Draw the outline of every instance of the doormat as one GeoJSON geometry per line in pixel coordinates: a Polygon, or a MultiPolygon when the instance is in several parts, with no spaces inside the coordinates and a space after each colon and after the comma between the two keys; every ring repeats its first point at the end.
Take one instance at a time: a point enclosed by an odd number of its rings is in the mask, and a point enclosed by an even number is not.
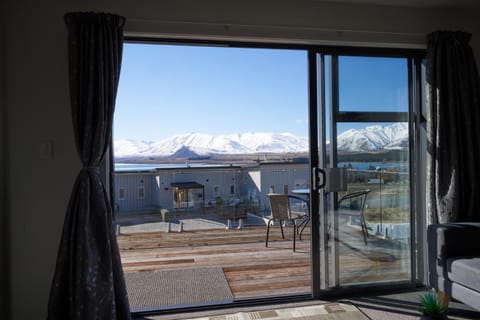
{"type": "Polygon", "coordinates": [[[125,273],[125,278],[130,306],[132,312],[146,311],[160,307],[171,306],[178,306],[195,305],[209,303],[224,303],[233,301],[233,295],[224,274],[223,269],[219,267],[213,268],[202,268],[178,270],[169,270],[154,272],[141,272],[125,273]]]}
{"type": "Polygon", "coordinates": [[[240,312],[232,314],[197,318],[191,318],[191,320],[256,320],[260,319],[273,320],[284,320],[288,319],[299,320],[371,320],[367,316],[360,311],[353,305],[341,303],[330,303],[326,304],[307,306],[285,308],[248,312],[240,312]]]}

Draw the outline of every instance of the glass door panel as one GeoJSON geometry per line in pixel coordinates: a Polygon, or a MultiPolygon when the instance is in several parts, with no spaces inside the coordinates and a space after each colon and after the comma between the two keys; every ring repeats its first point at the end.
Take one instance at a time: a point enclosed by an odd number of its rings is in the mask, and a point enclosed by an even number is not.
{"type": "MultiPolygon", "coordinates": [[[[214,304],[311,293],[311,258],[310,225],[306,226],[301,234],[294,234],[293,222],[286,219],[272,221],[266,243],[267,223],[272,215],[269,193],[292,195],[296,190],[310,188],[308,116],[308,62],[306,50],[296,50],[153,44],[128,42],[125,46],[114,122],[115,194],[123,194],[115,199],[117,211],[115,217],[120,230],[118,241],[129,293],[140,283],[144,284],[140,291],[150,294],[143,299],[132,295],[131,307],[134,312],[140,308],[157,309],[214,304]],[[169,299],[167,288],[154,285],[165,280],[177,291],[170,294],[176,298],[183,289],[187,294],[180,300],[169,299]],[[130,196],[138,185],[145,186],[145,196],[140,199],[130,196]]],[[[291,201],[292,210],[308,213],[306,201],[291,201]]],[[[305,199],[307,195],[296,195],[305,199]]]]}
{"type": "Polygon", "coordinates": [[[353,286],[377,285],[395,282],[410,282],[412,278],[411,217],[410,138],[408,109],[408,60],[396,58],[326,56],[325,69],[325,131],[323,145],[325,150],[324,167],[343,169],[342,183],[338,182],[340,175],[327,174],[327,187],[320,194],[320,215],[324,214],[323,240],[323,273],[324,287],[329,290],[353,286]],[[387,79],[387,72],[392,78],[387,79]]]}
{"type": "MultiPolygon", "coordinates": [[[[347,172],[347,186],[345,190],[337,193],[328,194],[328,203],[329,244],[337,250],[332,251],[339,255],[330,260],[339,264],[331,267],[331,283],[338,286],[396,281],[409,281],[411,276],[410,217],[410,174],[408,150],[395,150],[383,153],[370,153],[366,152],[352,153],[343,153],[337,148],[337,168],[344,168],[347,172]]],[[[382,129],[387,130],[391,125],[378,124],[382,129]]],[[[357,123],[351,126],[356,127],[357,123]]]]}
{"type": "Polygon", "coordinates": [[[359,56],[338,56],[339,100],[339,111],[367,111],[408,112],[408,76],[407,59],[403,58],[369,57],[359,56]]]}

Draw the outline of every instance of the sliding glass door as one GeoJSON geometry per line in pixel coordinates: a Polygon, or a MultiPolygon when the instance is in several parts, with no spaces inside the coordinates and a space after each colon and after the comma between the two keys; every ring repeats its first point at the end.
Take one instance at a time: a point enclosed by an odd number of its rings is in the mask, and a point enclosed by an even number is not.
{"type": "Polygon", "coordinates": [[[114,127],[114,203],[119,245],[133,311],[180,308],[299,296],[320,298],[326,291],[395,283],[410,283],[414,277],[412,246],[412,199],[414,147],[413,98],[414,62],[408,55],[347,55],[349,49],[336,49],[334,53],[310,47],[281,49],[129,43],[125,46],[114,127]],[[301,222],[284,218],[273,220],[272,193],[290,197],[290,210],[305,217],[301,222]],[[301,223],[297,233],[295,223],[301,223]]]}
{"type": "MultiPolygon", "coordinates": [[[[289,296],[311,293],[310,226],[306,226],[301,235],[294,234],[293,221],[276,219],[266,228],[272,213],[269,194],[293,195],[310,187],[308,120],[308,63],[306,50],[251,48],[239,48],[224,46],[198,46],[145,43],[126,43],[114,127],[116,219],[120,232],[118,238],[132,311],[140,312],[146,309],[165,309],[289,296]],[[142,187],[143,197],[135,197],[135,189],[142,187]]],[[[297,211],[308,215],[307,201],[297,202],[292,199],[290,206],[297,211]]]]}
{"type": "Polygon", "coordinates": [[[413,144],[411,119],[412,109],[413,59],[406,57],[389,57],[330,55],[317,54],[315,61],[319,85],[317,90],[319,157],[319,167],[324,170],[325,187],[318,192],[318,212],[320,225],[319,250],[321,287],[325,290],[336,290],[341,288],[391,284],[396,283],[412,283],[414,272],[412,257],[412,212],[411,205],[413,144]]]}

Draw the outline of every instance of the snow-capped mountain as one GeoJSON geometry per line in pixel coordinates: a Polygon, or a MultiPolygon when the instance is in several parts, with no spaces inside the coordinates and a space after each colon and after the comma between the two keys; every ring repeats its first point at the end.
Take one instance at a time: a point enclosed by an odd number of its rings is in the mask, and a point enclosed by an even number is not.
{"type": "Polygon", "coordinates": [[[355,129],[351,129],[340,134],[337,138],[337,146],[339,150],[348,151],[376,151],[381,150],[404,149],[408,146],[408,123],[396,123],[389,126],[370,126],[360,130],[355,129]]]}
{"type": "Polygon", "coordinates": [[[116,158],[121,158],[137,156],[142,157],[153,157],[157,156],[166,157],[175,155],[179,157],[186,155],[191,156],[195,154],[199,156],[205,156],[215,154],[246,154],[262,152],[274,152],[278,153],[293,152],[305,152],[308,148],[308,139],[288,133],[251,133],[213,136],[201,133],[190,133],[175,136],[156,142],[139,141],[129,140],[116,140],[114,143],[114,153],[116,158]]]}
{"type": "MultiPolygon", "coordinates": [[[[190,133],[175,136],[156,142],[125,140],[115,140],[114,145],[114,153],[116,158],[137,157],[182,157],[207,156],[217,154],[245,154],[269,152],[277,153],[300,152],[308,152],[308,140],[304,137],[296,136],[290,133],[250,133],[215,136],[201,133],[190,133]]],[[[346,151],[375,151],[389,149],[404,149],[408,144],[408,125],[404,123],[397,123],[390,126],[371,126],[360,130],[352,129],[338,135],[338,149],[346,151]]]]}

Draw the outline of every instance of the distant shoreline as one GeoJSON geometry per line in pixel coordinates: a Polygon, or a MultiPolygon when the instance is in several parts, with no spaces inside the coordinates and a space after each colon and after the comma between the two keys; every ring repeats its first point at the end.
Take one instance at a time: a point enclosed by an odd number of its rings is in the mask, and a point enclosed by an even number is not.
{"type": "MultiPolygon", "coordinates": [[[[228,164],[250,164],[264,162],[284,162],[288,163],[292,162],[296,163],[309,162],[309,152],[285,153],[273,153],[263,152],[252,154],[213,154],[208,156],[190,157],[143,157],[119,157],[114,160],[115,163],[147,164],[160,164],[187,163],[228,164]]],[[[379,163],[390,162],[409,161],[409,152],[406,150],[383,150],[385,151],[367,152],[351,152],[339,151],[337,156],[338,162],[379,163]]],[[[330,156],[327,151],[327,158],[330,156]]]]}

